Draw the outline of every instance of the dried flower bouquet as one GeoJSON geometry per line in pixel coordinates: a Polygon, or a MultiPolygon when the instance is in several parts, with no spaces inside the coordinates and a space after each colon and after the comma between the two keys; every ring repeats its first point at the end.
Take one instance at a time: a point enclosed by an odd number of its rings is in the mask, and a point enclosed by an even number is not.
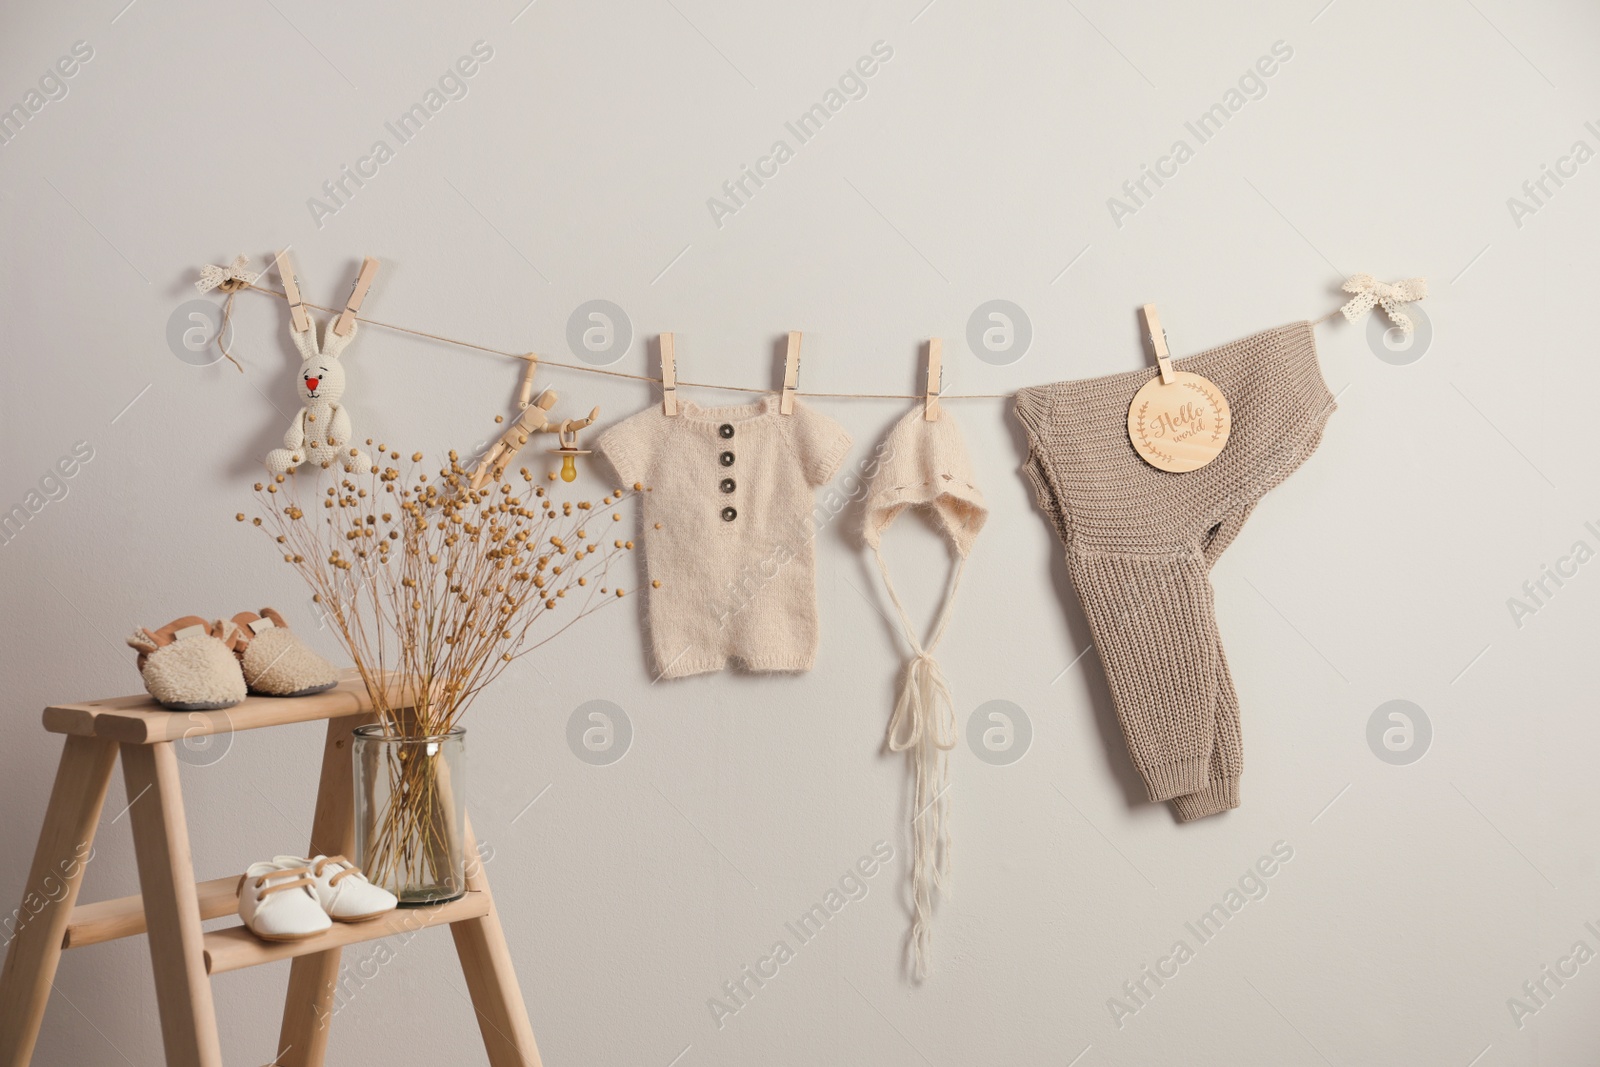
{"type": "MultiPolygon", "coordinates": [[[[614,491],[597,501],[556,501],[528,470],[476,490],[455,452],[433,478],[421,467],[422,453],[414,453],[407,473],[384,463],[401,457],[379,443],[370,475],[345,474],[334,467],[326,478],[299,476],[255,485],[264,513],[251,521],[273,537],[284,561],[300,575],[363,679],[384,736],[402,741],[444,737],[454,729],[476,696],[512,663],[625,592],[606,580],[612,559],[635,548],[633,541],[600,534],[622,523],[621,503],[645,487],[614,491]]],[[[404,744],[391,762],[387,804],[361,862],[375,882],[388,885],[438,876],[451,851],[447,821],[453,801],[435,758],[437,746],[404,744]]]]}

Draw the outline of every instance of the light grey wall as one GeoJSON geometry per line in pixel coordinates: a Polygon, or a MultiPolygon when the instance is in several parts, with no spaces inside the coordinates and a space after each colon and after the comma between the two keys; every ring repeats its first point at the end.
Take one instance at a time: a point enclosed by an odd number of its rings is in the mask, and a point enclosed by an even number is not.
{"type": "MultiPolygon", "coordinates": [[[[1564,963],[1578,942],[1600,951],[1593,664],[1600,562],[1586,562],[1519,619],[1508,602],[1581,543],[1600,550],[1592,423],[1594,254],[1600,162],[1560,162],[1600,148],[1595,7],[1577,2],[988,3],[954,0],[766,5],[689,1],[385,4],[102,2],[9,8],[0,20],[0,107],[18,103],[79,40],[94,53],[0,152],[1,287],[6,335],[0,508],[19,504],[80,440],[94,455],[0,552],[8,729],[0,762],[0,900],[18,898],[60,744],[37,727],[45,703],[137,691],[130,628],[275,604],[334,656],[293,576],[232,520],[294,401],[283,305],[252,293],[237,301],[234,345],[245,368],[190,365],[167,340],[199,265],[294,245],[309,299],[337,303],[364,253],[385,263],[366,310],[381,319],[570,361],[568,319],[586,300],[614,300],[632,327],[616,369],[653,374],[649,339],[676,330],[682,377],[766,387],[783,331],[805,330],[805,387],[899,393],[915,388],[924,337],[945,337],[948,389],[983,393],[1142,366],[1135,306],[1157,301],[1179,354],[1334,309],[1344,275],[1428,276],[1431,342],[1397,356],[1341,320],[1317,329],[1323,365],[1340,407],[1316,456],[1265,502],[1214,573],[1221,626],[1245,711],[1244,808],[1188,827],[1138,799],[1097,661],[1050,535],[1017,473],[1019,437],[1001,401],[953,402],[991,506],[942,654],[964,722],[984,703],[1011,701],[1032,725],[1031,748],[1009,766],[953,752],[954,896],[939,909],[930,982],[902,981],[905,768],[879,751],[901,657],[851,512],[820,535],[818,668],[803,678],[714,677],[652,686],[628,601],[518,666],[472,712],[474,814],[547,1064],[1591,1064],[1599,1044],[1600,962],[1564,963]],[[592,699],[624,708],[636,735],[624,760],[597,768],[568,750],[568,717],[592,699]],[[880,840],[898,857],[808,945],[784,930],[880,840]],[[991,299],[1012,300],[1031,322],[1031,346],[1008,364],[981,361],[966,340],[970,316],[991,299]],[[1432,726],[1425,759],[1393,766],[1368,747],[1368,720],[1388,700],[1413,701],[1432,726]],[[385,130],[479,40],[493,56],[408,144],[385,130]],[[893,54],[808,144],[785,129],[879,42],[893,54]],[[1293,856],[1209,943],[1186,929],[1278,843],[1293,856]],[[720,1029],[706,1002],[782,938],[796,956],[720,1029]],[[1279,43],[1291,53],[1205,144],[1186,128],[1279,43]],[[735,212],[717,220],[707,201],[783,138],[794,155],[735,212]],[[1182,939],[1194,954],[1119,1027],[1107,1002],[1182,939]],[[396,151],[335,213],[307,202],[383,138],[396,151]],[[1182,139],[1194,151],[1173,177],[1115,212],[1107,202],[1182,139]],[[1523,989],[1545,966],[1578,971],[1534,1000],[1523,989]]],[[[347,357],[356,429],[414,449],[472,448],[508,408],[519,370],[505,361],[371,329],[347,357]]],[[[238,737],[184,771],[200,878],[305,842],[320,727],[238,737]]],[[[482,1063],[447,937],[422,936],[352,995],[335,1022],[334,1063],[482,1063]]],[[[35,1063],[154,1063],[162,1058],[145,945],[136,939],[66,956],[35,1063]]],[[[215,983],[229,1063],[270,1058],[285,967],[224,976],[215,983]]],[[[910,522],[888,539],[900,586],[920,619],[930,616],[945,566],[940,543],[910,522]]],[[[550,369],[565,411],[599,405],[608,423],[655,400],[643,384],[550,369]]],[[[117,781],[84,899],[137,889],[117,781]]],[[[817,401],[868,448],[905,407],[902,401],[817,401]]]]}

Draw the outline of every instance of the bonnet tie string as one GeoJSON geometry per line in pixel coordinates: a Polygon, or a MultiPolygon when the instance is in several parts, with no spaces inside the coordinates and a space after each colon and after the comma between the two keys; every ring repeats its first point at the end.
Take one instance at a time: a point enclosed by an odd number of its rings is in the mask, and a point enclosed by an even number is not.
{"type": "Polygon", "coordinates": [[[931,934],[930,925],[935,891],[944,892],[950,854],[947,793],[949,786],[948,752],[957,744],[957,726],[952,692],[932,654],[947,625],[966,558],[958,559],[941,611],[926,647],[922,645],[906,610],[895,591],[880,550],[874,549],[886,589],[899,617],[904,636],[914,655],[904,671],[900,693],[887,729],[886,744],[891,751],[905,752],[914,772],[912,884],[913,923],[912,938],[916,976],[920,979],[927,976],[927,956],[931,934]]]}

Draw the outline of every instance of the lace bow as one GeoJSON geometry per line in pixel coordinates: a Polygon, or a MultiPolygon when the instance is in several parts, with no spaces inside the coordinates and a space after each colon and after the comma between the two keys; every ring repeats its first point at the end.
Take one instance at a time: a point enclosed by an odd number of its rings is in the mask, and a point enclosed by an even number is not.
{"type": "Polygon", "coordinates": [[[248,258],[240,253],[227,268],[210,265],[202,267],[199,280],[195,283],[198,290],[203,294],[220,287],[227,291],[237,288],[241,285],[253,283],[260,275],[247,270],[248,258]]]}
{"type": "Polygon", "coordinates": [[[1341,287],[1345,291],[1356,295],[1340,309],[1348,321],[1353,321],[1376,306],[1382,307],[1394,325],[1408,335],[1414,328],[1411,318],[1404,311],[1403,304],[1423,299],[1427,294],[1427,284],[1424,278],[1414,278],[1391,284],[1380,282],[1367,273],[1352,275],[1341,287]]]}

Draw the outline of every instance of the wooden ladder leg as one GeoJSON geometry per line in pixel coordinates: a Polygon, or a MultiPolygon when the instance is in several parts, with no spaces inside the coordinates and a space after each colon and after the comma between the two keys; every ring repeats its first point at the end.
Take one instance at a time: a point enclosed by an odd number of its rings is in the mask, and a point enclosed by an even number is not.
{"type": "Polygon", "coordinates": [[[117,744],[91,737],[69,736],[66,740],[20,908],[0,924],[0,931],[10,942],[0,980],[0,1066],[25,1067],[31,1059],[62,950],[63,939],[93,847],[93,842],[117,753],[117,744]]]}
{"type": "Polygon", "coordinates": [[[179,782],[179,765],[171,741],[149,744],[123,743],[122,758],[162,1029],[168,1067],[221,1067],[221,1052],[210,981],[205,964],[200,909],[179,782]]]}
{"type": "MultiPolygon", "coordinates": [[[[338,947],[293,959],[279,1038],[279,1051],[273,1062],[278,1067],[321,1067],[325,1057],[342,952],[338,947]]],[[[359,857],[354,857],[352,731],[375,720],[369,712],[329,720],[308,855],[344,855],[359,863],[359,857]]]]}
{"type": "Polygon", "coordinates": [[[451,923],[451,930],[491,1067],[543,1067],[501,925],[477,851],[477,842],[468,821],[465,846],[468,866],[467,888],[490,897],[490,909],[483,917],[451,923]]]}

